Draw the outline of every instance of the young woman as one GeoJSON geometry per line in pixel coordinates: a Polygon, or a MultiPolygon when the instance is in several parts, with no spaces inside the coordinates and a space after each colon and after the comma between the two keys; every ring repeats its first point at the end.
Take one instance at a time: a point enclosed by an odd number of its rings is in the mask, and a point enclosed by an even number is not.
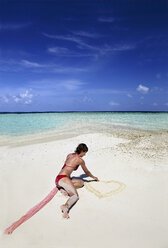
{"type": "Polygon", "coordinates": [[[69,217],[68,213],[71,207],[79,200],[79,196],[77,190],[79,188],[83,187],[84,183],[81,179],[70,179],[70,176],[73,171],[73,170],[77,170],[79,166],[80,165],[87,176],[91,177],[98,182],[98,178],[92,175],[90,171],[87,168],[83,159],[81,158],[87,153],[88,149],[88,148],[85,143],[80,143],[82,144],[79,144],[74,153],[69,154],[66,158],[66,159],[65,163],[60,172],[57,176],[55,181],[56,185],[63,194],[66,195],[70,196],[66,203],[60,207],[63,213],[63,217],[68,219],[69,217]]]}

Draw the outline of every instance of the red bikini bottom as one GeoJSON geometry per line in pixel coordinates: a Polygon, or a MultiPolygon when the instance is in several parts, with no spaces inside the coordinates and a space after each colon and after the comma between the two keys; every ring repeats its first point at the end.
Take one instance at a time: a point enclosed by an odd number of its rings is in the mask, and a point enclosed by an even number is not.
{"type": "Polygon", "coordinates": [[[67,175],[58,175],[56,178],[55,182],[57,187],[59,188],[60,186],[59,187],[58,183],[61,178],[68,177],[67,175]]]}

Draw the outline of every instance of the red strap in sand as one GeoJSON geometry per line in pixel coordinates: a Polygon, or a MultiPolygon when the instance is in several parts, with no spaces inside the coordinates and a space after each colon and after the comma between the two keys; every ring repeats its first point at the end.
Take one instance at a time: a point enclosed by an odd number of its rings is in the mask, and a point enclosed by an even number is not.
{"type": "Polygon", "coordinates": [[[58,192],[58,188],[56,186],[43,200],[32,208],[23,216],[17,221],[15,222],[3,232],[6,234],[10,234],[19,226],[28,219],[32,217],[35,214],[49,202],[56,194],[58,192]]]}

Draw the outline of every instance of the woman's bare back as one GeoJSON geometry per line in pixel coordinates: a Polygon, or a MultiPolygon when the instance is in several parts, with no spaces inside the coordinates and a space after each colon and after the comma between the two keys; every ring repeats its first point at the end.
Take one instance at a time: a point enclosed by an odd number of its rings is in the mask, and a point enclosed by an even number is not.
{"type": "Polygon", "coordinates": [[[66,158],[65,164],[67,165],[74,166],[74,167],[78,165],[82,162],[82,160],[78,155],[76,152],[75,154],[73,153],[69,154],[68,154],[66,158]]]}
{"type": "Polygon", "coordinates": [[[61,170],[59,174],[60,175],[67,175],[69,177],[72,172],[76,167],[77,166],[83,161],[78,155],[79,154],[70,153],[72,154],[68,154],[66,158],[65,163],[68,166],[66,166],[62,169],[61,170]]]}

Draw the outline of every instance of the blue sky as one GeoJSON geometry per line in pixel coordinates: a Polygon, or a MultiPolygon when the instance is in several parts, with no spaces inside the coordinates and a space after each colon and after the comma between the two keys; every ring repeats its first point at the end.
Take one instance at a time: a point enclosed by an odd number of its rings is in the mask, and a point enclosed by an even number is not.
{"type": "Polygon", "coordinates": [[[104,0],[30,0],[4,1],[0,0],[0,111],[168,111],[168,1],[152,0],[126,0],[122,1],[104,0]]]}

